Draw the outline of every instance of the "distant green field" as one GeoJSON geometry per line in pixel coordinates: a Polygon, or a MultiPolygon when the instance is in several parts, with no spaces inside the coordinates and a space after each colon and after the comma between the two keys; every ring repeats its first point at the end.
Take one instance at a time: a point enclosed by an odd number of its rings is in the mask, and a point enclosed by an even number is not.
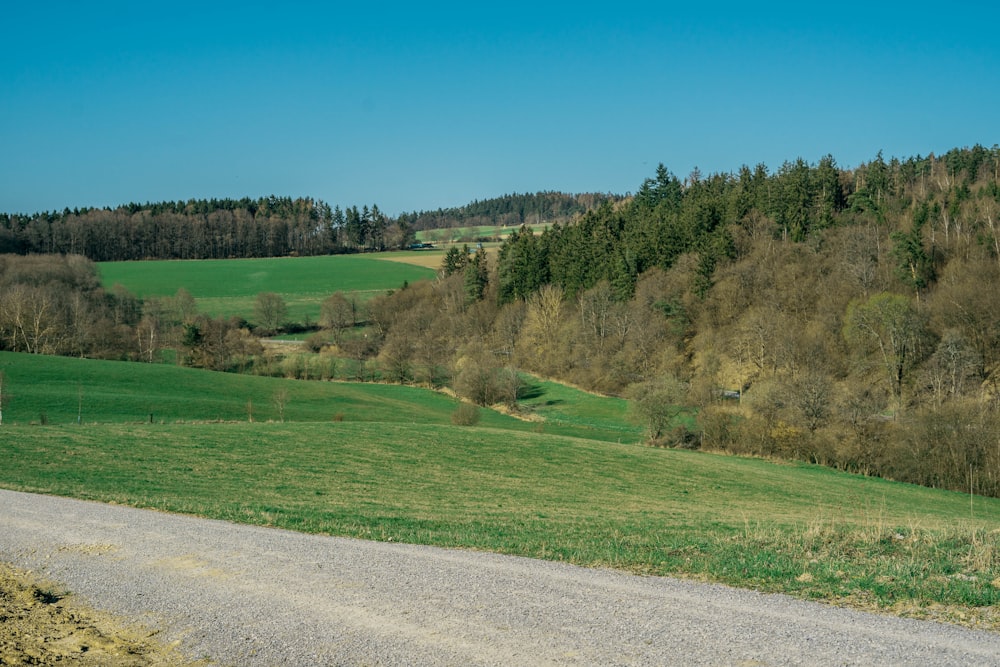
{"type": "Polygon", "coordinates": [[[194,296],[200,310],[215,316],[242,316],[252,321],[256,295],[262,292],[273,292],[282,296],[288,306],[290,321],[303,322],[307,316],[314,322],[318,320],[320,303],[335,291],[356,294],[362,301],[387,290],[400,288],[404,283],[435,277],[433,269],[379,259],[378,255],[364,254],[290,258],[121,262],[105,262],[98,265],[103,284],[108,288],[119,283],[140,297],[171,296],[182,286],[194,296]]]}

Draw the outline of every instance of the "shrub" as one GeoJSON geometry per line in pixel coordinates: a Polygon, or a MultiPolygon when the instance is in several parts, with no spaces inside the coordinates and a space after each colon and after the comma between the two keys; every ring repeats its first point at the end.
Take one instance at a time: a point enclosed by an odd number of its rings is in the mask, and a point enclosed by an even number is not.
{"type": "Polygon", "coordinates": [[[327,343],[327,335],[322,332],[316,332],[309,335],[303,342],[303,347],[307,352],[318,353],[322,350],[327,343]]]}
{"type": "Polygon", "coordinates": [[[479,423],[480,417],[480,411],[479,407],[473,404],[463,402],[458,405],[451,415],[451,421],[454,425],[465,426],[473,426],[479,423]]]}
{"type": "Polygon", "coordinates": [[[683,425],[678,425],[671,430],[667,437],[667,447],[695,450],[700,448],[701,442],[700,434],[689,429],[683,425]]]}

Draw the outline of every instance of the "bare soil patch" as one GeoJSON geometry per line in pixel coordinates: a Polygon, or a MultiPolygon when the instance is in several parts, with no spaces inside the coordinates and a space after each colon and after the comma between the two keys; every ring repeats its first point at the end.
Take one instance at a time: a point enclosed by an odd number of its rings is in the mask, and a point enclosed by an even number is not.
{"type": "Polygon", "coordinates": [[[441,268],[444,256],[443,253],[435,251],[427,251],[426,254],[400,254],[396,255],[388,253],[379,258],[385,261],[389,261],[407,264],[436,270],[441,268]]]}
{"type": "Polygon", "coordinates": [[[0,562],[0,665],[68,665],[120,667],[173,666],[192,664],[185,660],[170,646],[155,640],[148,630],[125,622],[80,604],[68,593],[28,572],[0,562]]]}

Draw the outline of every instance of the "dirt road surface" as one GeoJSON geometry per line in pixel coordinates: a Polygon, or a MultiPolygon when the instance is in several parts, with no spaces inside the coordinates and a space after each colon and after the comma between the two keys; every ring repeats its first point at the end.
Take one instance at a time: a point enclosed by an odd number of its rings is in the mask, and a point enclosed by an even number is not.
{"type": "Polygon", "coordinates": [[[1000,665],[1000,635],[934,623],[875,615],[725,587],[481,553],[326,537],[46,496],[0,491],[0,560],[60,583],[77,600],[142,625],[190,658],[225,665],[1000,665]]]}

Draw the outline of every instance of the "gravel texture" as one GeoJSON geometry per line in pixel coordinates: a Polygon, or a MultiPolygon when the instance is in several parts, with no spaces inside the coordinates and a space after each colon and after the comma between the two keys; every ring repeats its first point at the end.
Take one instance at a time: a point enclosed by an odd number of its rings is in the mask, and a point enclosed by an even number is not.
{"type": "Polygon", "coordinates": [[[192,658],[236,665],[1000,665],[1000,635],[947,625],[882,616],[718,586],[474,552],[316,536],[62,498],[0,491],[0,559],[55,580],[95,607],[145,623],[192,658]]]}

